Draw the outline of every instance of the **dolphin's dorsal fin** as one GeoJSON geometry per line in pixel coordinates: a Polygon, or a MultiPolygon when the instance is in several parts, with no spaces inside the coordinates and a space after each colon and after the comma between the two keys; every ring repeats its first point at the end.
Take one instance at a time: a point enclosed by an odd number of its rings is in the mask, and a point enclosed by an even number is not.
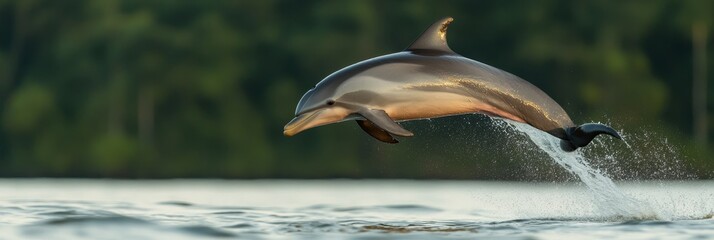
{"type": "Polygon", "coordinates": [[[453,21],[453,17],[446,17],[434,23],[425,31],[406,49],[407,51],[420,50],[435,50],[444,52],[453,53],[453,51],[448,47],[446,36],[448,25],[453,21]]]}

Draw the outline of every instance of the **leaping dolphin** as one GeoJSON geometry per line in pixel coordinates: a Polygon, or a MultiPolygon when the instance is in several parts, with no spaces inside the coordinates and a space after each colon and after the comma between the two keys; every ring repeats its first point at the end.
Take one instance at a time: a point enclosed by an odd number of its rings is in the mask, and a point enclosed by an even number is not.
{"type": "Polygon", "coordinates": [[[291,136],[310,128],[355,119],[360,127],[371,136],[383,142],[398,143],[394,136],[409,137],[414,135],[395,122],[474,113],[480,113],[528,124],[562,140],[560,145],[566,152],[588,145],[596,135],[605,133],[621,140],[620,134],[606,125],[594,123],[575,125],[563,108],[536,86],[512,74],[480,62],[461,56],[450,49],[446,40],[446,31],[453,18],[447,17],[434,23],[404,51],[370,59],[351,65],[331,74],[305,93],[297,105],[294,118],[284,128],[284,135],[291,136]]]}

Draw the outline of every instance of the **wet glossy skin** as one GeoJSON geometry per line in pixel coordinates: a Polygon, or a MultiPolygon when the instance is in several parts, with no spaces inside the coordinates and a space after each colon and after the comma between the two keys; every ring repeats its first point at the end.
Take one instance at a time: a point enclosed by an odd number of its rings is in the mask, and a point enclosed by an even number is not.
{"type": "Polygon", "coordinates": [[[449,49],[446,39],[446,29],[453,19],[448,17],[434,23],[413,43],[404,51],[369,59],[344,68],[328,76],[307,92],[298,103],[295,113],[296,117],[285,126],[284,135],[290,136],[317,126],[349,120],[356,120],[363,130],[380,141],[391,143],[399,142],[393,136],[413,136],[411,132],[403,128],[395,122],[462,114],[480,113],[527,123],[556,137],[563,139],[570,150],[586,145],[593,137],[602,132],[603,128],[599,126],[591,126],[575,135],[571,134],[575,126],[565,111],[547,95],[535,86],[514,75],[482,63],[464,57],[449,49]],[[580,141],[573,145],[572,136],[578,136],[580,141]]]}
{"type": "Polygon", "coordinates": [[[526,123],[560,138],[564,138],[564,128],[575,126],[565,111],[554,101],[538,88],[518,77],[498,69],[453,53],[425,50],[400,52],[371,59],[352,65],[332,74],[319,83],[303,97],[296,110],[296,117],[327,106],[327,101],[334,101],[333,107],[341,107],[360,106],[372,109],[383,109],[393,120],[402,121],[472,113],[483,113],[526,123]]]}

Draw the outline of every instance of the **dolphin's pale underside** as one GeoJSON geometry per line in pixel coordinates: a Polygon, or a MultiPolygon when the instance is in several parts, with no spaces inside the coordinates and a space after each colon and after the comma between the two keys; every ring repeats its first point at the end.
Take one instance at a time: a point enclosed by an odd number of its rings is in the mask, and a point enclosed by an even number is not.
{"type": "Polygon", "coordinates": [[[562,107],[537,87],[518,77],[502,70],[464,57],[452,51],[446,42],[446,30],[453,19],[448,17],[435,22],[413,43],[405,51],[369,59],[344,68],[328,76],[307,92],[297,105],[295,118],[284,127],[284,135],[291,136],[312,127],[349,120],[356,120],[363,130],[378,140],[389,143],[398,143],[394,136],[413,136],[411,132],[403,128],[396,122],[463,114],[480,113],[528,124],[561,139],[563,149],[569,151],[585,146],[596,136],[603,133],[620,138],[617,132],[608,126],[593,123],[576,126],[562,107]]]}

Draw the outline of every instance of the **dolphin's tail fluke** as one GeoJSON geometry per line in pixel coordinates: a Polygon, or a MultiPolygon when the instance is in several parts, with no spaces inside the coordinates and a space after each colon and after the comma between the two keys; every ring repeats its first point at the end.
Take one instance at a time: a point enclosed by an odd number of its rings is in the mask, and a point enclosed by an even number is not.
{"type": "Polygon", "coordinates": [[[596,123],[589,123],[578,126],[566,129],[566,133],[568,140],[561,140],[561,148],[565,151],[573,151],[580,147],[583,147],[589,144],[597,135],[601,134],[605,134],[609,135],[618,139],[623,139],[615,130],[608,126],[602,124],[596,123]]]}

